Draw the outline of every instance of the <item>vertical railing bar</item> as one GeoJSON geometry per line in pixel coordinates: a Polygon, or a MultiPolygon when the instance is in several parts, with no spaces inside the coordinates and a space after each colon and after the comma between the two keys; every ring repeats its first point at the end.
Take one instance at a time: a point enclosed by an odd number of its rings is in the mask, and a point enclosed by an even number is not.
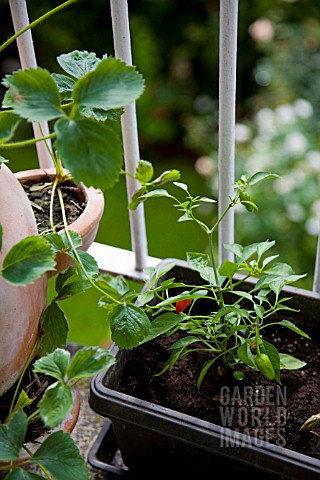
{"type": "MultiPolygon", "coordinates": [[[[115,56],[123,61],[128,65],[132,65],[131,41],[130,36],[128,7],[127,0],[110,0],[115,56]]],[[[125,168],[128,173],[134,174],[137,165],[140,158],[136,112],[136,107],[134,102],[127,106],[121,118],[122,132],[124,150],[125,168]]],[[[136,270],[141,271],[147,266],[147,240],[145,223],[144,208],[142,203],[138,208],[129,212],[131,236],[132,248],[135,254],[136,270]]],[[[132,178],[126,175],[128,200],[134,193],[139,187],[139,183],[132,178]]]]}
{"type": "MultiPolygon", "coordinates": [[[[218,140],[219,144],[218,149],[218,178],[219,186],[218,201],[219,215],[223,214],[229,203],[229,198],[234,192],[232,185],[234,183],[235,167],[235,116],[236,94],[237,39],[238,23],[238,0],[224,0],[220,2],[220,24],[219,47],[219,129],[218,140]]],[[[218,234],[219,259],[220,263],[226,259],[233,261],[233,254],[225,250],[223,246],[226,243],[234,243],[234,211],[231,209],[227,214],[219,225],[218,234]]]]}
{"type": "Polygon", "coordinates": [[[313,291],[317,293],[320,293],[320,232],[319,232],[317,245],[314,272],[313,287],[313,291]]]}
{"type": "MultiPolygon", "coordinates": [[[[28,30],[16,39],[18,49],[21,66],[23,69],[28,68],[37,68],[36,57],[32,37],[31,30],[28,30]]],[[[26,2],[25,0],[9,0],[9,2],[15,33],[19,31],[30,23],[29,20],[26,2]]],[[[41,141],[36,144],[39,166],[42,168],[46,168],[53,167],[53,162],[44,142],[41,141]]],[[[42,122],[39,124],[34,122],[32,125],[35,138],[39,138],[45,135],[46,137],[49,133],[49,128],[47,122],[42,122]]],[[[50,149],[52,145],[48,139],[47,143],[50,149]]]]}

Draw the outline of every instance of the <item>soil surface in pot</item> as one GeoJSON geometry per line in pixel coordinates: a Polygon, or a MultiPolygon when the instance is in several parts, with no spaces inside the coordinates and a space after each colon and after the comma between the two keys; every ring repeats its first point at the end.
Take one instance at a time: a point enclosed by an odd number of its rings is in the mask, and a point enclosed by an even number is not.
{"type": "Polygon", "coordinates": [[[256,371],[245,366],[240,367],[246,378],[241,382],[234,379],[232,375],[226,376],[220,375],[213,369],[208,371],[199,390],[196,385],[202,364],[209,358],[202,352],[191,352],[175,364],[172,370],[157,376],[170,354],[166,348],[180,337],[178,333],[170,337],[162,336],[133,350],[131,359],[127,364],[119,391],[162,406],[229,428],[268,442],[320,459],[320,427],[316,427],[313,432],[303,432],[299,430],[302,424],[312,415],[320,413],[320,345],[319,332],[301,327],[313,340],[306,339],[283,327],[271,327],[265,339],[277,347],[278,351],[290,354],[308,363],[300,370],[281,370],[281,385],[267,380],[256,371]]]}
{"type": "MultiPolygon", "coordinates": [[[[51,233],[50,216],[50,206],[52,187],[52,182],[49,176],[47,181],[39,182],[28,181],[22,184],[23,187],[29,198],[35,216],[39,234],[47,233],[51,233]]],[[[86,200],[80,188],[71,181],[67,181],[60,185],[65,206],[67,220],[69,225],[79,217],[83,211],[86,205],[86,200]]],[[[63,228],[63,224],[62,213],[59,200],[57,193],[54,198],[53,207],[53,221],[57,232],[63,228]]]]}

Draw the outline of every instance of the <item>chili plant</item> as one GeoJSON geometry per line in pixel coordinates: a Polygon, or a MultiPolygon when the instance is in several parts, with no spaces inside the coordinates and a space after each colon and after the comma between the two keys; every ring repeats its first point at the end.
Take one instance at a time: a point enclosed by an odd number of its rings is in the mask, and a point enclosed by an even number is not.
{"type": "Polygon", "coordinates": [[[120,303],[113,308],[108,297],[101,301],[108,310],[113,338],[120,348],[130,348],[163,334],[170,335],[178,330],[186,334],[169,348],[172,352],[161,373],[172,368],[175,362],[191,351],[202,350],[212,354],[210,359],[204,363],[198,381],[198,388],[209,369],[215,367],[222,373],[231,370],[236,378],[243,379],[243,374],[239,367],[242,363],[258,371],[268,379],[280,383],[280,369],[299,369],[306,363],[287,354],[278,352],[275,346],[263,339],[265,331],[275,325],[281,325],[305,337],[309,337],[292,322],[278,316],[287,311],[295,311],[288,304],[289,298],[281,295],[284,286],[300,279],[305,275],[296,275],[288,264],[279,262],[278,255],[267,255],[276,242],[269,240],[245,246],[238,244],[225,244],[225,249],[233,254],[234,261],[225,260],[218,266],[215,256],[214,235],[218,226],[229,210],[240,204],[250,211],[257,211],[258,208],[249,192],[249,188],[276,175],[269,172],[259,172],[250,177],[243,175],[234,185],[234,192],[225,211],[211,226],[199,219],[196,213],[201,204],[216,201],[209,198],[191,195],[187,185],[178,181],[180,173],[175,170],[169,171],[154,180],[152,164],[141,160],[135,176],[142,186],[133,197],[129,207],[134,209],[141,202],[151,198],[164,197],[171,199],[174,207],[180,212],[179,222],[192,221],[208,236],[208,253],[187,252],[187,262],[189,267],[199,273],[202,281],[199,285],[188,285],[167,277],[173,265],[167,265],[165,270],[147,269],[148,278],[145,289],[136,299],[139,306],[126,303],[133,298],[131,293],[125,293],[120,303]],[[171,180],[181,195],[174,195],[165,189],[156,187],[171,180]],[[210,304],[209,312],[199,313],[198,305],[205,301],[210,304]],[[247,283],[248,279],[255,279],[248,290],[247,283]],[[144,321],[144,315],[151,319],[150,324],[144,321]],[[141,333],[142,325],[147,325],[145,332],[141,333]]]}

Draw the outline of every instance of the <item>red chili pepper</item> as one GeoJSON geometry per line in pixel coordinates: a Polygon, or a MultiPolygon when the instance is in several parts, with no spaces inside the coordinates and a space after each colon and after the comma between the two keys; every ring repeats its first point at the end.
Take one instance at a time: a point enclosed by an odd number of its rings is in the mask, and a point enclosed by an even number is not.
{"type": "Polygon", "coordinates": [[[192,302],[191,300],[184,300],[176,302],[176,313],[179,313],[184,311],[192,302]]]}

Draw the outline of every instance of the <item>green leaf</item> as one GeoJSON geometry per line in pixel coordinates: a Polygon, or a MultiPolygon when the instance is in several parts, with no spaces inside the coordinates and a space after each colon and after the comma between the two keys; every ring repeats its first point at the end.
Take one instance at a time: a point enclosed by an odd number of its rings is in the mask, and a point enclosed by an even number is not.
{"type": "Polygon", "coordinates": [[[44,477],[41,476],[25,470],[21,468],[16,468],[12,470],[11,470],[9,474],[5,477],[5,480],[43,480],[44,477]]]}
{"type": "MultiPolygon", "coordinates": [[[[2,101],[2,107],[5,108],[12,108],[13,100],[13,96],[9,89],[5,93],[5,94],[2,101]]],[[[5,84],[5,82],[2,83],[5,84]]]]}
{"type": "Polygon", "coordinates": [[[187,252],[186,257],[187,255],[187,262],[189,267],[194,270],[202,272],[204,268],[208,265],[209,261],[209,256],[206,254],[191,252],[187,252]]]}
{"type": "MultiPolygon", "coordinates": [[[[275,241],[264,241],[266,242],[262,242],[255,244],[253,244],[257,246],[257,253],[259,260],[263,254],[275,245],[275,241]]],[[[270,258],[276,258],[276,256],[272,257],[270,258]]]]}
{"type": "Polygon", "coordinates": [[[101,277],[104,282],[116,293],[118,293],[120,297],[121,296],[127,293],[130,289],[129,285],[127,281],[123,276],[119,275],[115,276],[107,275],[106,274],[101,277]]]}
{"type": "Polygon", "coordinates": [[[232,294],[239,296],[242,298],[245,298],[251,301],[253,300],[253,298],[251,294],[247,292],[242,291],[232,290],[232,294]]]}
{"type": "Polygon", "coordinates": [[[172,329],[182,321],[182,317],[176,313],[168,312],[159,316],[151,322],[150,328],[150,332],[144,339],[140,344],[147,342],[172,329]]]}
{"type": "Polygon", "coordinates": [[[33,370],[38,373],[43,373],[52,376],[60,381],[64,381],[64,378],[67,372],[70,360],[70,352],[60,348],[57,348],[54,352],[42,357],[34,362],[33,366],[33,370]]]}
{"type": "Polygon", "coordinates": [[[68,268],[61,272],[56,276],[55,283],[55,288],[58,293],[62,287],[73,277],[78,274],[78,269],[74,266],[69,266],[68,268]]]}
{"type": "Polygon", "coordinates": [[[219,269],[219,271],[220,275],[227,276],[225,277],[232,278],[239,268],[239,264],[237,263],[232,262],[228,260],[224,260],[219,269]]]}
{"type": "Polygon", "coordinates": [[[144,184],[148,182],[152,179],[154,172],[153,165],[148,161],[143,160],[139,160],[137,168],[136,167],[135,177],[139,182],[140,184],[144,184]]]}
{"type": "Polygon", "coordinates": [[[17,411],[24,408],[32,403],[32,399],[30,399],[25,391],[26,390],[21,390],[17,401],[13,409],[8,416],[6,420],[6,423],[9,423],[17,411]]]}
{"type": "Polygon", "coordinates": [[[130,208],[128,209],[135,210],[138,206],[138,205],[144,201],[143,195],[146,193],[147,193],[147,187],[143,186],[135,192],[132,196],[128,206],[130,208]]]}
{"type": "Polygon", "coordinates": [[[111,57],[103,59],[94,70],[88,73],[76,82],[73,92],[73,97],[74,101],[77,105],[101,108],[106,110],[119,108],[128,105],[137,99],[142,93],[144,89],[144,81],[142,75],[136,71],[135,67],[127,65],[120,60],[111,57]]]}
{"type": "Polygon", "coordinates": [[[179,180],[181,175],[180,171],[176,170],[177,169],[173,169],[164,172],[158,177],[153,181],[153,185],[162,185],[170,181],[171,182],[173,182],[179,180]]]}
{"type": "Polygon", "coordinates": [[[248,185],[251,186],[252,186],[264,180],[273,178],[277,178],[280,176],[276,174],[271,172],[258,172],[254,174],[248,179],[248,185]]]}
{"type": "Polygon", "coordinates": [[[15,113],[10,112],[2,111],[4,112],[0,112],[0,144],[9,140],[12,138],[20,121],[20,120],[15,113]]]}
{"type": "Polygon", "coordinates": [[[242,313],[241,309],[237,306],[232,306],[226,305],[222,307],[221,307],[218,312],[213,314],[213,317],[215,321],[219,320],[222,317],[228,314],[229,313],[236,313],[234,314],[242,313]]]}
{"type": "Polygon", "coordinates": [[[185,213],[180,217],[179,217],[177,221],[179,222],[192,221],[193,219],[190,214],[191,213],[187,212],[185,213]]]}
{"type": "Polygon", "coordinates": [[[180,350],[180,351],[186,347],[194,343],[199,342],[199,337],[189,335],[185,337],[178,340],[167,349],[170,350],[180,350]]]}
{"type": "Polygon", "coordinates": [[[173,182],[175,186],[178,186],[176,187],[180,188],[185,191],[188,192],[188,185],[185,184],[180,182],[173,182]]]}
{"type": "Polygon", "coordinates": [[[166,190],[162,189],[156,189],[144,194],[142,198],[147,199],[147,198],[156,197],[164,197],[173,198],[166,190]]]}
{"type": "Polygon", "coordinates": [[[279,325],[282,325],[300,335],[306,338],[310,339],[310,336],[304,332],[294,324],[290,321],[286,320],[281,320],[281,321],[276,323],[279,325]]]}
{"type": "Polygon", "coordinates": [[[83,480],[88,480],[89,478],[88,472],[84,461],[70,434],[62,431],[58,431],[48,436],[36,452],[31,460],[32,463],[41,464],[55,477],[59,480],[68,480],[72,479],[83,480]]]}
{"type": "Polygon", "coordinates": [[[262,340],[263,347],[262,349],[262,353],[266,353],[269,358],[272,364],[273,368],[275,372],[275,381],[277,381],[277,383],[281,384],[280,377],[280,357],[277,349],[271,344],[265,340],[262,340]]]}
{"type": "Polygon", "coordinates": [[[22,446],[24,442],[27,429],[27,415],[20,408],[14,415],[8,425],[6,424],[0,425],[0,460],[8,461],[9,460],[17,460],[19,457],[19,453],[22,446]]]}
{"type": "Polygon", "coordinates": [[[179,301],[188,300],[195,300],[201,298],[202,298],[207,295],[208,291],[206,290],[198,290],[198,291],[191,293],[187,292],[171,297],[168,298],[158,303],[158,307],[166,306],[179,301]]]}
{"type": "Polygon", "coordinates": [[[163,276],[175,267],[176,263],[174,262],[169,261],[162,264],[158,265],[155,271],[157,280],[163,276]]]}
{"type": "Polygon", "coordinates": [[[254,303],[254,309],[256,314],[258,318],[263,319],[264,317],[265,310],[263,306],[258,304],[254,303]]]}
{"type": "Polygon", "coordinates": [[[280,360],[280,367],[281,369],[285,369],[294,370],[302,368],[307,365],[307,363],[296,358],[288,354],[282,353],[279,354],[280,360]]]}
{"type": "Polygon", "coordinates": [[[40,348],[43,353],[52,352],[56,348],[58,348],[66,344],[68,332],[69,331],[68,322],[63,311],[60,308],[56,302],[52,302],[52,303],[48,305],[41,315],[41,327],[44,332],[44,335],[41,340],[40,348]]]}
{"type": "Polygon", "coordinates": [[[246,200],[242,200],[241,203],[245,208],[248,212],[258,211],[258,207],[257,206],[254,202],[246,200]]]}
{"type": "Polygon", "coordinates": [[[241,344],[237,351],[237,355],[240,360],[245,364],[251,367],[251,368],[255,368],[255,364],[254,361],[253,356],[251,353],[247,342],[243,342],[245,343],[241,344]]]}
{"type": "Polygon", "coordinates": [[[112,120],[119,120],[123,112],[122,110],[118,109],[109,110],[109,111],[102,109],[95,108],[84,106],[79,106],[79,112],[82,117],[91,118],[99,122],[105,122],[108,118],[112,120]],[[118,112],[118,118],[114,118],[115,116],[115,112],[118,112]]]}
{"type": "Polygon", "coordinates": [[[68,299],[75,296],[75,295],[80,294],[92,287],[91,283],[87,280],[77,280],[66,284],[60,289],[56,297],[56,301],[60,301],[68,299]]]}
{"type": "Polygon", "coordinates": [[[72,250],[73,246],[75,248],[82,246],[82,239],[81,235],[77,232],[72,230],[68,230],[68,232],[71,238],[72,244],[70,243],[69,238],[66,232],[64,230],[58,233],[61,238],[67,250],[72,250]]]}
{"type": "Polygon", "coordinates": [[[113,310],[110,316],[110,322],[111,334],[113,341],[117,344],[120,349],[130,349],[136,346],[149,334],[150,328],[150,321],[146,314],[139,308],[133,305],[120,304],[116,306],[113,310]]]}
{"type": "Polygon", "coordinates": [[[200,389],[201,385],[206,374],[214,362],[215,360],[214,358],[212,359],[207,361],[201,366],[201,370],[197,383],[197,388],[200,389]]]}
{"type": "Polygon", "coordinates": [[[55,259],[55,254],[45,239],[38,236],[29,236],[16,243],[9,251],[4,259],[1,273],[4,279],[15,286],[30,284],[44,273],[51,270],[54,270],[56,264],[55,259]]]}
{"type": "Polygon", "coordinates": [[[69,74],[76,78],[80,78],[89,72],[95,69],[98,64],[101,60],[97,57],[95,53],[91,52],[74,50],[72,52],[58,56],[57,60],[60,66],[69,74]]]}
{"type": "Polygon", "coordinates": [[[52,249],[55,253],[60,252],[64,252],[68,250],[60,234],[58,233],[49,233],[51,234],[46,234],[41,238],[44,238],[48,243],[51,247],[52,249]]]}
{"type": "Polygon", "coordinates": [[[204,197],[200,197],[199,200],[199,202],[208,203],[216,203],[216,200],[212,199],[213,198],[204,197]]]}
{"type": "Polygon", "coordinates": [[[140,306],[142,306],[146,304],[151,301],[154,297],[154,293],[150,292],[146,292],[141,294],[137,297],[137,301],[138,301],[140,306]]]}
{"type": "Polygon", "coordinates": [[[243,250],[243,246],[239,244],[224,244],[224,249],[232,253],[237,257],[238,261],[242,261],[243,250]]]}
{"type": "Polygon", "coordinates": [[[52,78],[53,78],[57,86],[59,92],[62,96],[64,100],[66,100],[70,101],[72,98],[72,93],[75,82],[75,80],[65,75],[59,74],[52,74],[52,78]]]}
{"type": "Polygon", "coordinates": [[[103,189],[111,188],[118,180],[123,161],[123,155],[122,146],[119,138],[113,129],[103,124],[86,119],[81,118],[75,120],[59,119],[55,125],[55,130],[57,134],[57,138],[55,146],[64,162],[65,167],[70,171],[76,182],[83,182],[85,185],[103,189]]]}
{"type": "Polygon", "coordinates": [[[73,407],[73,398],[71,386],[57,382],[48,387],[39,403],[40,411],[40,416],[44,424],[50,428],[53,428],[61,424],[62,422],[67,416],[73,407]]]}
{"type": "MultiPolygon", "coordinates": [[[[98,264],[94,257],[93,257],[88,253],[78,249],[77,253],[87,273],[91,278],[96,277],[99,273],[99,269],[98,264]]],[[[69,254],[76,262],[78,261],[74,252],[70,251],[69,254]]]]}
{"type": "Polygon", "coordinates": [[[77,351],[72,360],[67,371],[67,375],[69,379],[77,379],[84,378],[93,376],[108,368],[115,363],[115,358],[108,350],[99,348],[94,346],[90,346],[84,347],[77,351]]]}
{"type": "Polygon", "coordinates": [[[265,270],[265,273],[271,275],[284,278],[286,281],[286,283],[292,283],[297,280],[301,278],[305,277],[305,274],[301,275],[295,275],[293,270],[291,266],[285,263],[278,262],[269,268],[265,270]]]}
{"type": "Polygon", "coordinates": [[[57,86],[49,72],[41,68],[30,68],[21,70],[6,76],[4,84],[9,87],[13,97],[13,101],[12,108],[16,113],[27,120],[37,122],[48,121],[57,118],[62,117],[63,113],[60,107],[60,97],[57,86]]]}

